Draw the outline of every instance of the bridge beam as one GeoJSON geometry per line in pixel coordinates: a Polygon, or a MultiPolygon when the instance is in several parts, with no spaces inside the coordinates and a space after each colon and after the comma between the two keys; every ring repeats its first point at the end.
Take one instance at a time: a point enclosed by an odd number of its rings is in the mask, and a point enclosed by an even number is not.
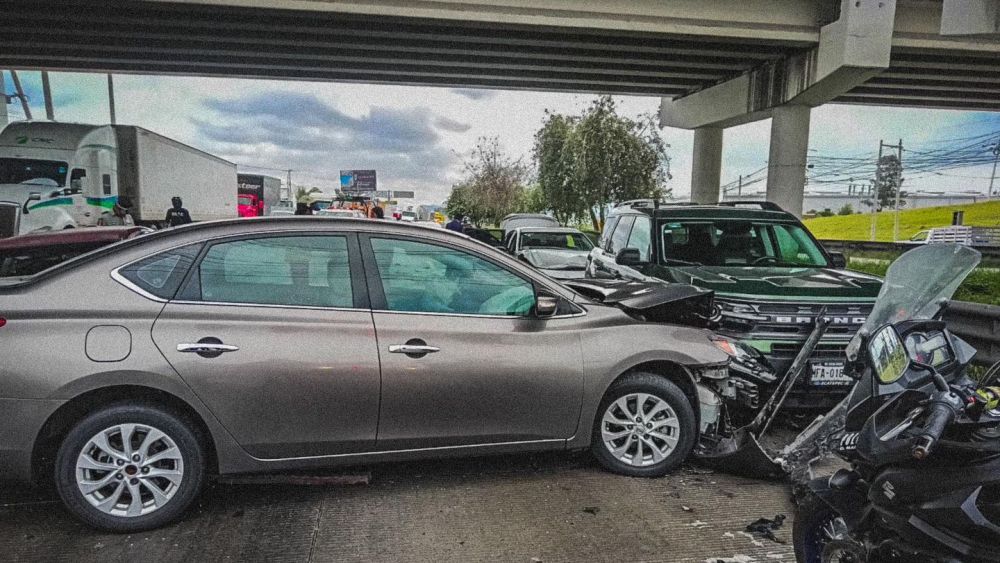
{"type": "Polygon", "coordinates": [[[842,0],[839,19],[821,28],[819,45],[815,48],[763,64],[740,76],[677,99],[662,98],[660,110],[660,126],[696,129],[692,183],[692,198],[706,199],[711,170],[701,169],[714,164],[716,145],[709,142],[698,143],[698,131],[718,130],[719,147],[721,151],[721,128],[772,117],[767,199],[780,204],[790,212],[801,215],[804,190],[810,109],[832,100],[865,82],[889,66],[893,37],[896,2],[892,0],[842,0]]]}

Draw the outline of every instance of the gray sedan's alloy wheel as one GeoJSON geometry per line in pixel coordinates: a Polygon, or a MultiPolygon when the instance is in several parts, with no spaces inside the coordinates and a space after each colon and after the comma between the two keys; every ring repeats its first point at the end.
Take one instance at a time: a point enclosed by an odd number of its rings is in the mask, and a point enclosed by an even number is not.
{"type": "Polygon", "coordinates": [[[649,373],[631,373],[619,379],[609,388],[596,413],[591,449],[597,459],[609,470],[630,476],[653,477],[662,476],[680,464],[693,449],[697,434],[693,408],[685,394],[673,383],[663,376],[649,373]]]}
{"type": "Polygon", "coordinates": [[[204,476],[205,461],[202,444],[195,426],[186,418],[156,405],[116,403],[103,408],[84,418],[69,430],[57,453],[55,478],[57,490],[69,511],[86,523],[99,529],[117,532],[131,532],[152,529],[169,523],[178,517],[189,507],[200,491],[204,476]]]}
{"type": "Polygon", "coordinates": [[[138,424],[119,424],[100,431],[87,442],[77,459],[76,484],[83,497],[100,511],[113,516],[135,517],[149,514],[165,506],[176,494],[184,479],[184,458],[172,437],[155,427],[138,424]]]}
{"type": "Polygon", "coordinates": [[[637,467],[647,467],[661,462],[668,457],[678,444],[680,427],[676,414],[666,401],[648,393],[630,393],[619,398],[606,408],[602,417],[601,436],[605,446],[615,458],[624,463],[637,467]]]}

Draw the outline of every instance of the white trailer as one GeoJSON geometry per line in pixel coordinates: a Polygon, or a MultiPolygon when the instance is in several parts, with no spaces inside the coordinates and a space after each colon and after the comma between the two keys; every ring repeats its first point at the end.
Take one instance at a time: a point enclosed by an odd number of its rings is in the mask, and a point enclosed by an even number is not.
{"type": "Polygon", "coordinates": [[[0,132],[0,202],[17,203],[26,211],[18,219],[20,233],[97,225],[102,215],[109,213],[119,198],[126,200],[134,219],[139,223],[150,224],[162,222],[173,196],[180,196],[195,221],[236,217],[236,168],[234,164],[139,127],[118,125],[95,125],[29,121],[11,123],[0,132]]]}

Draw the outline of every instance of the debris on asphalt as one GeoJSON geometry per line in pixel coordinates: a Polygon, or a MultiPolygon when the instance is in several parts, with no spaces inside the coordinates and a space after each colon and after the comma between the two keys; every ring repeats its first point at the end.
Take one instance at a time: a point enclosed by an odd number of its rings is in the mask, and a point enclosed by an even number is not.
{"type": "Polygon", "coordinates": [[[710,558],[705,560],[705,563],[754,563],[758,560],[748,555],[739,554],[733,555],[735,556],[724,558],[710,558]]]}
{"type": "Polygon", "coordinates": [[[696,528],[704,528],[709,526],[708,522],[704,522],[699,520],[695,520],[695,521],[688,524],[690,526],[696,528]]]}
{"type": "Polygon", "coordinates": [[[735,535],[731,532],[725,532],[723,535],[723,537],[730,539],[735,539],[735,535]]]}
{"type": "Polygon", "coordinates": [[[784,514],[778,514],[772,519],[760,518],[748,525],[745,530],[757,538],[765,538],[778,543],[786,543],[782,540],[780,540],[774,535],[774,530],[781,528],[786,517],[784,514]]]}
{"type": "Polygon", "coordinates": [[[693,510],[691,507],[684,505],[681,506],[681,507],[683,511],[688,512],[693,512],[693,510]]]}
{"type": "Polygon", "coordinates": [[[744,531],[740,531],[739,534],[748,538],[755,547],[764,547],[764,543],[756,539],[753,535],[749,533],[744,531]]]}
{"type": "Polygon", "coordinates": [[[583,508],[583,512],[593,515],[596,515],[600,510],[600,508],[596,506],[589,506],[583,508]]]}

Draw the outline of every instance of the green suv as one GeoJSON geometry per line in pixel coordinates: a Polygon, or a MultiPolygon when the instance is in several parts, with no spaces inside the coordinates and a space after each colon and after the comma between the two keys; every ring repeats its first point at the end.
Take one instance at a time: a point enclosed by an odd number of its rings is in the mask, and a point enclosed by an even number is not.
{"type": "MultiPolygon", "coordinates": [[[[843,397],[853,381],[843,374],[844,348],[870,312],[881,285],[879,278],[847,270],[843,255],[826,251],[797,218],[773,204],[733,202],[716,205],[662,205],[647,200],[622,203],[611,211],[597,247],[589,254],[586,277],[651,280],[690,284],[715,291],[719,313],[718,333],[743,341],[763,353],[779,375],[784,374],[813,327],[814,320],[824,306],[831,323],[806,372],[785,403],[791,408],[827,408],[843,397]]],[[[746,381],[748,385],[766,387],[767,382],[746,381]]]]}

